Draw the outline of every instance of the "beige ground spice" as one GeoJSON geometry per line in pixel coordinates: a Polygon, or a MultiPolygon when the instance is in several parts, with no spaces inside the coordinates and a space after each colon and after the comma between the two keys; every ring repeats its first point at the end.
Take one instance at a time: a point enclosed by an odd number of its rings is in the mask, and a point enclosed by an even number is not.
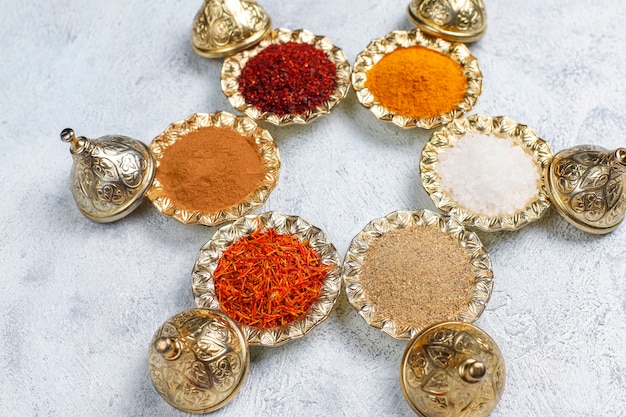
{"type": "Polygon", "coordinates": [[[470,255],[461,249],[452,236],[440,231],[436,225],[407,227],[390,231],[371,243],[370,247],[364,258],[359,276],[368,303],[374,307],[374,320],[385,318],[391,319],[400,328],[413,327],[421,329],[438,322],[454,319],[465,310],[472,295],[472,289],[476,279],[471,269],[470,255]]]}

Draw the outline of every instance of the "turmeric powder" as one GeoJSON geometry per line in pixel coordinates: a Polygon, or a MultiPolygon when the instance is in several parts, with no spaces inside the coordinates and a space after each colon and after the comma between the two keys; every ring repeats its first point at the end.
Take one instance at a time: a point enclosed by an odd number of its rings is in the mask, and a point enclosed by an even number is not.
{"type": "Polygon", "coordinates": [[[449,57],[436,51],[419,46],[400,48],[386,55],[367,72],[365,86],[373,95],[376,101],[395,114],[416,119],[422,119],[436,117],[453,111],[464,99],[468,83],[461,66],[449,57]]]}

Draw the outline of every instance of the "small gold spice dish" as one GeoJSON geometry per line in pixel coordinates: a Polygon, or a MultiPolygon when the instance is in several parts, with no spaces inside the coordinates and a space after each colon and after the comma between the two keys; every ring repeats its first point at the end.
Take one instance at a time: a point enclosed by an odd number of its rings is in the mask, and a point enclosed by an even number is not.
{"type": "Polygon", "coordinates": [[[434,132],[422,151],[420,166],[422,184],[437,207],[469,227],[475,227],[485,231],[516,230],[542,217],[553,203],[561,215],[577,228],[593,234],[605,234],[614,230],[623,220],[626,209],[626,195],[623,184],[626,177],[626,149],[622,148],[612,151],[593,145],[576,146],[553,155],[549,145],[530,128],[505,117],[492,117],[484,115],[473,115],[466,118],[459,118],[434,132]]]}
{"type": "Polygon", "coordinates": [[[467,230],[453,218],[426,210],[411,211],[397,211],[369,223],[352,241],[344,259],[343,280],[348,300],[367,323],[397,339],[409,339],[433,323],[452,320],[471,322],[478,318],[483,311],[490,297],[493,286],[493,273],[489,256],[476,234],[467,230]]]}
{"type": "Polygon", "coordinates": [[[323,231],[298,217],[269,212],[258,215],[249,215],[219,229],[200,251],[192,275],[192,287],[197,306],[223,311],[236,321],[250,345],[276,346],[292,339],[302,337],[328,317],[341,291],[341,268],[337,251],[323,231]]]}
{"type": "Polygon", "coordinates": [[[472,109],[482,89],[482,74],[477,60],[465,45],[448,41],[428,35],[418,29],[407,31],[394,31],[383,37],[373,40],[356,58],[352,75],[352,83],[360,103],[371,111],[378,119],[391,122],[403,128],[417,127],[427,129],[431,129],[448,123],[472,109]]]}
{"type": "Polygon", "coordinates": [[[290,124],[306,124],[320,116],[328,113],[345,98],[350,87],[350,78],[351,70],[345,53],[334,45],[328,38],[316,35],[306,30],[291,30],[280,28],[272,30],[255,48],[242,51],[226,59],[223,64],[221,76],[221,87],[233,107],[258,121],[266,121],[278,126],[290,124]]]}
{"type": "Polygon", "coordinates": [[[488,231],[515,230],[538,219],[551,206],[544,183],[542,173],[552,159],[552,153],[547,143],[537,136],[533,130],[504,117],[491,117],[483,115],[473,115],[466,118],[460,118],[434,132],[422,151],[420,169],[423,186],[438,208],[456,218],[465,225],[488,231]],[[526,188],[525,193],[510,203],[511,195],[516,193],[515,187],[526,188]],[[442,172],[442,159],[445,155],[450,158],[445,161],[446,172],[442,172]],[[530,176],[520,183],[519,177],[529,172],[530,176]],[[495,150],[495,145],[503,145],[495,150]],[[459,200],[466,201],[465,206],[459,200]]]}
{"type": "Polygon", "coordinates": [[[271,29],[271,20],[263,8],[254,1],[238,0],[205,0],[193,23],[192,32],[192,46],[195,52],[204,57],[228,57],[223,64],[221,76],[221,87],[233,107],[258,121],[266,121],[279,126],[295,123],[306,124],[320,116],[328,113],[346,96],[350,86],[350,66],[343,51],[335,46],[328,38],[315,35],[307,30],[271,29]]]}
{"type": "Polygon", "coordinates": [[[69,143],[74,162],[71,175],[72,194],[81,213],[93,221],[110,222],[122,218],[141,204],[145,194],[159,211],[187,224],[198,223],[211,226],[236,219],[263,204],[277,183],[280,166],[279,152],[269,132],[261,128],[250,118],[223,112],[211,113],[196,113],[184,120],[173,123],[151,143],[150,148],[139,141],[124,136],[106,136],[96,140],[75,136],[71,128],[61,131],[61,139],[69,143]]]}

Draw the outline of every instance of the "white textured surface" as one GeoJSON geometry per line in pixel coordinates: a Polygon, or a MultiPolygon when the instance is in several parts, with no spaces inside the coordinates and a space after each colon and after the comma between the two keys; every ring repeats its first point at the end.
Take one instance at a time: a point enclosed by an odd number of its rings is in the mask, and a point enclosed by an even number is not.
{"type": "MultiPolygon", "coordinates": [[[[192,52],[188,42],[191,22],[202,1],[171,0],[48,1],[34,2],[0,0],[0,123],[2,134],[0,145],[0,271],[0,416],[182,416],[159,398],[149,380],[146,361],[147,345],[155,329],[169,316],[193,306],[189,277],[198,251],[215,229],[184,225],[161,215],[148,202],[128,218],[109,225],[92,224],[77,212],[67,184],[71,163],[68,147],[57,138],[61,128],[73,127],[78,134],[95,137],[117,132],[149,142],[171,122],[198,112],[231,108],[219,88],[220,61],[202,59],[192,52]]],[[[509,379],[495,416],[626,416],[626,225],[604,238],[578,232],[552,210],[546,218],[515,233],[480,234],[492,255],[496,278],[493,298],[477,324],[494,337],[505,356],[509,379]]],[[[480,61],[485,78],[483,92],[473,112],[507,116],[531,126],[556,150],[591,142],[611,149],[624,144],[626,10],[621,1],[504,0],[488,2],[489,28],[485,38],[470,48],[480,61]]],[[[350,95],[333,113],[307,126],[269,127],[279,145],[283,162],[280,183],[263,209],[299,215],[325,230],[343,255],[352,237],[369,221],[396,209],[434,208],[419,183],[418,160],[428,132],[401,129],[378,121],[350,95]]],[[[398,384],[399,365],[405,344],[368,327],[342,299],[330,318],[303,339],[275,349],[253,348],[249,378],[235,401],[213,415],[411,416],[398,384]]],[[[411,29],[405,14],[408,1],[334,0],[265,2],[276,26],[307,29],[327,36],[344,49],[351,62],[369,41],[395,29],[411,29]]]]}

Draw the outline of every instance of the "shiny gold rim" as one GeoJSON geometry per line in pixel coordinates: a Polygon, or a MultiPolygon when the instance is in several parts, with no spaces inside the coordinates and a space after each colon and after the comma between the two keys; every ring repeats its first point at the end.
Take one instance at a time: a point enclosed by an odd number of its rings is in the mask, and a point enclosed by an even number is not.
{"type": "Polygon", "coordinates": [[[408,31],[393,31],[384,37],[373,40],[357,57],[352,75],[352,84],[360,103],[371,111],[378,119],[391,122],[403,128],[419,127],[425,129],[431,129],[447,123],[471,110],[482,90],[482,75],[477,59],[472,55],[467,47],[460,43],[452,43],[423,33],[418,29],[408,31]],[[467,88],[463,101],[452,111],[432,118],[414,118],[402,116],[395,113],[378,103],[369,89],[365,87],[368,72],[386,55],[400,48],[407,48],[414,46],[419,46],[436,51],[448,56],[462,67],[464,74],[468,81],[467,88]]]}
{"type": "Polygon", "coordinates": [[[466,226],[475,227],[485,231],[516,230],[540,218],[551,205],[547,191],[545,179],[545,170],[553,155],[549,145],[527,126],[519,124],[506,117],[492,117],[484,115],[473,115],[466,118],[457,119],[433,133],[430,139],[423,148],[420,165],[421,177],[424,188],[430,196],[436,207],[454,217],[466,226]],[[469,133],[477,133],[511,139],[533,157],[541,176],[538,196],[524,208],[510,215],[498,216],[488,216],[473,212],[458,205],[440,186],[440,178],[438,172],[439,152],[454,145],[463,136],[469,133]]]}
{"type": "MultiPolygon", "coordinates": [[[[385,317],[376,320],[376,305],[370,304],[367,292],[360,280],[362,265],[370,245],[390,231],[401,228],[437,225],[440,231],[449,235],[459,243],[460,248],[469,255],[473,273],[476,279],[471,298],[465,310],[459,313],[455,321],[472,322],[480,316],[490,298],[493,287],[493,272],[489,255],[476,234],[466,229],[454,219],[444,215],[439,215],[427,210],[416,211],[396,211],[385,217],[374,220],[367,225],[352,241],[345,257],[342,276],[348,300],[362,318],[370,325],[397,339],[409,339],[421,332],[422,328],[414,327],[399,327],[391,318],[385,317]]],[[[445,302],[445,300],[440,300],[432,302],[445,302]]]]}
{"type": "Polygon", "coordinates": [[[277,183],[280,166],[280,159],[277,147],[268,131],[260,127],[250,118],[243,116],[236,116],[226,112],[208,113],[197,113],[182,121],[173,123],[160,135],[153,140],[150,146],[157,168],[157,172],[154,180],[146,195],[161,213],[172,217],[186,224],[192,224],[199,223],[208,226],[212,226],[237,219],[263,204],[277,183]],[[164,151],[178,140],[192,132],[200,130],[207,127],[229,128],[243,136],[253,138],[259,152],[265,171],[265,175],[262,182],[240,203],[215,212],[189,211],[177,207],[173,201],[166,196],[158,176],[158,167],[164,151]]]}
{"type": "Polygon", "coordinates": [[[318,324],[325,320],[332,310],[341,291],[341,272],[340,261],[336,250],[324,232],[300,218],[296,216],[289,216],[271,212],[258,215],[252,215],[243,217],[233,223],[220,228],[206,244],[200,250],[192,275],[192,285],[195,301],[197,306],[223,311],[216,297],[213,276],[223,252],[239,239],[250,234],[259,228],[262,230],[273,229],[282,234],[288,234],[308,243],[318,251],[324,264],[333,266],[324,280],[320,296],[306,316],[283,327],[268,329],[263,329],[239,324],[250,345],[276,346],[289,340],[304,336],[318,324]]]}
{"type": "Polygon", "coordinates": [[[342,50],[334,46],[328,38],[316,35],[306,30],[292,31],[280,28],[272,31],[253,49],[243,51],[226,59],[222,65],[221,82],[222,89],[233,107],[258,121],[266,121],[279,126],[291,124],[306,124],[320,116],[328,113],[340,102],[345,98],[349,89],[351,69],[345,54],[342,50]],[[325,53],[329,60],[335,64],[337,69],[337,77],[335,90],[328,100],[321,105],[303,114],[289,114],[281,116],[271,112],[262,112],[257,108],[245,102],[243,95],[239,91],[239,77],[248,60],[272,44],[281,44],[286,42],[306,43],[314,46],[325,53]]]}

